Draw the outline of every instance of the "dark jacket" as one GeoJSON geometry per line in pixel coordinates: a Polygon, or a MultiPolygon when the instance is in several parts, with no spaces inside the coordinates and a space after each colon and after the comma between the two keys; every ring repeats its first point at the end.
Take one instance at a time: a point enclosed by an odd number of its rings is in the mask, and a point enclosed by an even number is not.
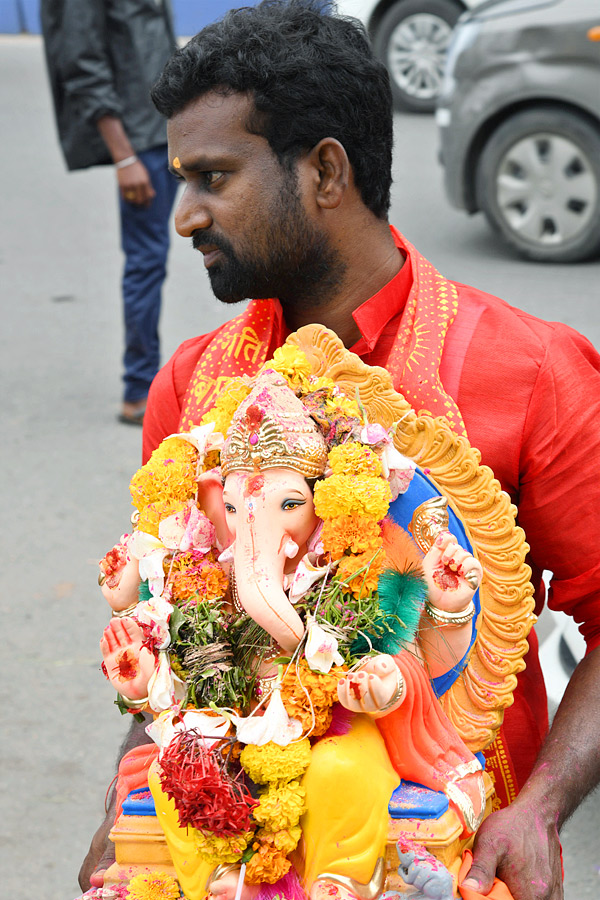
{"type": "Polygon", "coordinates": [[[138,152],[166,143],[166,123],[155,109],[148,92],[176,47],[169,0],[41,0],[41,14],[48,71],[53,97],[59,137],[68,168],[77,169],[112,161],[95,123],[103,115],[110,114],[120,118],[134,150],[138,152]]]}

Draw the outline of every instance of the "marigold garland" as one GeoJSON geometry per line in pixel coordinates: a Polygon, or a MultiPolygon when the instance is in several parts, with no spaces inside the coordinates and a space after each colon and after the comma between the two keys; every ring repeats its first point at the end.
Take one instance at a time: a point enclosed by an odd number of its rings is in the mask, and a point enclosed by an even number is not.
{"type": "Polygon", "coordinates": [[[347,673],[345,668],[333,666],[328,674],[319,673],[311,670],[305,659],[301,659],[296,666],[289,667],[285,674],[281,688],[281,697],[289,717],[298,719],[302,724],[304,733],[310,733],[312,737],[318,737],[326,733],[332,721],[332,706],[337,700],[337,683],[347,673]]]}
{"type": "Polygon", "coordinates": [[[150,534],[158,538],[159,532],[159,526],[162,521],[170,516],[183,511],[187,508],[186,502],[172,499],[170,500],[153,502],[146,505],[141,508],[137,525],[137,530],[150,534]]]}
{"type": "Polygon", "coordinates": [[[185,502],[196,494],[196,470],[198,458],[198,451],[190,442],[178,437],[170,437],[165,439],[153,453],[147,463],[136,472],[131,481],[130,488],[133,505],[140,511],[149,504],[157,502],[166,503],[172,501],[185,502]]]}
{"type": "Polygon", "coordinates": [[[129,900],[177,900],[180,896],[180,890],[177,881],[170,875],[164,872],[151,872],[136,874],[129,882],[127,896],[129,900]]]}
{"type": "Polygon", "coordinates": [[[282,785],[276,785],[270,784],[267,789],[260,794],[259,805],[253,810],[253,816],[256,821],[270,831],[282,831],[298,824],[300,817],[306,811],[305,798],[305,791],[297,779],[282,785]]]}
{"type": "Polygon", "coordinates": [[[272,834],[263,833],[260,840],[253,841],[252,848],[256,851],[247,864],[245,878],[248,884],[258,884],[262,883],[273,884],[285,875],[291,869],[291,862],[287,857],[288,851],[276,847],[272,834]]]}
{"type": "Polygon", "coordinates": [[[217,561],[215,551],[211,550],[207,555],[199,551],[190,551],[176,555],[174,559],[165,561],[165,574],[168,575],[173,602],[189,601],[195,598],[209,601],[213,601],[223,597],[228,587],[228,579],[222,567],[217,561]]]}
{"type": "Polygon", "coordinates": [[[386,517],[391,499],[391,492],[388,482],[382,478],[364,477],[358,480],[351,475],[334,474],[324,480],[316,483],[314,492],[315,512],[320,518],[327,519],[353,514],[364,515],[379,521],[386,517]]]}
{"type": "Polygon", "coordinates": [[[329,552],[334,560],[338,560],[346,552],[375,554],[382,544],[382,533],[378,522],[368,516],[340,516],[324,521],[321,537],[324,549],[329,552]]]}
{"type": "Polygon", "coordinates": [[[386,561],[384,552],[380,550],[374,557],[372,553],[365,553],[343,557],[339,563],[336,574],[337,579],[347,583],[346,592],[358,599],[362,599],[377,590],[379,577],[384,570],[386,561]]]}
{"type": "Polygon", "coordinates": [[[213,865],[237,863],[254,838],[254,831],[249,831],[243,834],[237,834],[230,837],[218,836],[210,832],[204,832],[194,829],[193,832],[195,844],[199,854],[205,861],[213,865]]]}
{"type": "Polygon", "coordinates": [[[382,475],[382,465],[379,456],[369,447],[356,441],[351,441],[333,448],[328,455],[328,463],[334,474],[344,475],[350,473],[355,477],[363,475],[378,477],[382,475]]]}
{"type": "Polygon", "coordinates": [[[255,745],[247,745],[243,750],[240,756],[241,764],[251,780],[258,784],[280,782],[287,782],[302,775],[310,763],[311,755],[310,741],[306,738],[283,747],[271,741],[261,746],[255,745]]]}

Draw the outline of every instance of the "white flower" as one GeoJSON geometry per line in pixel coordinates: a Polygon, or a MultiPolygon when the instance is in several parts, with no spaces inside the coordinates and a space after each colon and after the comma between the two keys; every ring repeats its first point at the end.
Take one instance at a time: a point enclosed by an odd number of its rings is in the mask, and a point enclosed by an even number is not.
{"type": "Polygon", "coordinates": [[[276,684],[271,695],[267,708],[263,715],[252,715],[245,718],[236,716],[231,717],[236,727],[236,735],[239,741],[245,744],[253,744],[261,746],[271,741],[281,746],[285,746],[294,741],[299,739],[302,733],[302,723],[298,720],[289,718],[280,695],[280,685],[276,684]]]}
{"type": "Polygon", "coordinates": [[[299,562],[292,576],[284,576],[284,589],[289,588],[289,596],[290,602],[295,603],[306,594],[313,584],[323,577],[327,572],[329,566],[315,566],[311,561],[307,553],[299,562]]]}
{"type": "Polygon", "coordinates": [[[139,561],[139,572],[142,580],[148,580],[150,592],[155,596],[160,596],[164,588],[164,577],[163,562],[169,550],[157,537],[137,530],[133,534],[129,543],[129,550],[139,561]]]}
{"type": "Polygon", "coordinates": [[[338,643],[335,636],[316,623],[313,617],[309,616],[307,620],[307,639],[304,651],[307,662],[311,670],[324,674],[328,674],[333,664],[342,665],[344,660],[338,651],[338,643]]]}
{"type": "Polygon", "coordinates": [[[159,597],[153,596],[150,600],[139,602],[135,610],[135,617],[137,621],[151,626],[151,633],[156,645],[157,649],[162,650],[166,649],[170,644],[169,621],[173,608],[172,604],[163,597],[159,597]]]}
{"type": "Polygon", "coordinates": [[[151,708],[156,712],[160,712],[183,702],[187,692],[185,685],[171,669],[168,653],[160,650],[158,665],[155,669],[148,683],[148,701],[151,708]]]}
{"type": "Polygon", "coordinates": [[[219,741],[226,733],[229,727],[229,721],[222,716],[210,716],[200,711],[189,710],[182,715],[169,709],[162,712],[145,730],[149,737],[163,750],[169,745],[177,734],[183,731],[193,730],[198,732],[203,736],[206,747],[209,748],[219,741]],[[177,722],[172,721],[177,717],[177,722]]]}
{"type": "Polygon", "coordinates": [[[384,447],[381,456],[381,460],[384,477],[388,480],[392,495],[392,501],[407,490],[412,480],[417,465],[410,459],[404,456],[390,443],[384,447]]]}

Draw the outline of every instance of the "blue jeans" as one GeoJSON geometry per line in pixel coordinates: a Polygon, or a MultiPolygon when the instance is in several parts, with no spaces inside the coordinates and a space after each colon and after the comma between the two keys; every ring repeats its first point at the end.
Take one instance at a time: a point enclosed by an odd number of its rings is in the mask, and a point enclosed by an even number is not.
{"type": "Polygon", "coordinates": [[[166,273],[166,265],[169,246],[169,221],[177,187],[177,181],[168,170],[167,146],[163,145],[137,154],[148,170],[156,195],[150,207],[144,208],[120,200],[121,238],[125,259],[122,282],[125,334],[124,371],[124,401],[134,403],[146,397],[151,383],[158,370],[160,362],[158,327],[161,304],[161,292],[166,273]]]}

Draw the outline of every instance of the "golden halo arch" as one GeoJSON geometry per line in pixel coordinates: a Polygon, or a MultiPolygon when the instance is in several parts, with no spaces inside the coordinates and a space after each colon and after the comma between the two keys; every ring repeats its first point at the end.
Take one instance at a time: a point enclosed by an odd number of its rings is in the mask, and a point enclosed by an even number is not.
{"type": "Polygon", "coordinates": [[[465,669],[441,699],[443,708],[461,737],[473,752],[483,750],[492,743],[502,722],[504,709],[511,705],[518,674],[525,666],[523,658],[528,649],[527,636],[535,621],[531,572],[525,561],[528,548],[523,530],[515,524],[516,509],[488,466],[481,465],[479,451],[471,446],[466,438],[456,435],[445,418],[417,414],[403,396],[394,389],[390,374],[384,368],[368,366],[346,348],[334,333],[319,325],[306,325],[288,337],[286,342],[302,350],[310,362],[313,374],[331,378],[348,396],[360,398],[370,420],[388,427],[398,421],[394,444],[400,452],[428,471],[428,476],[447,499],[464,526],[470,541],[484,569],[484,577],[480,588],[481,608],[476,638],[465,669]]]}

